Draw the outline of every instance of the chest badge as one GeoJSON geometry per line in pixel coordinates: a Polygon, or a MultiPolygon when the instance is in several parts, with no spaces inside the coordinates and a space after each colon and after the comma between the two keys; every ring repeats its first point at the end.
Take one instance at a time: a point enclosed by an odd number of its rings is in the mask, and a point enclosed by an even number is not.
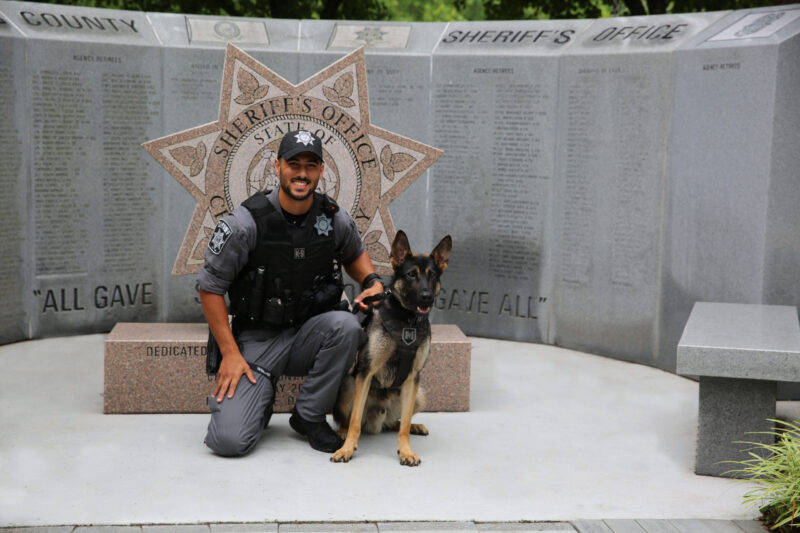
{"type": "Polygon", "coordinates": [[[316,217],[316,222],[313,227],[318,231],[318,235],[323,235],[327,237],[332,229],[332,219],[328,217],[324,214],[323,214],[316,217]]]}
{"type": "Polygon", "coordinates": [[[417,338],[417,332],[416,328],[403,328],[402,333],[402,339],[405,344],[409,346],[413,344],[417,338]]]}

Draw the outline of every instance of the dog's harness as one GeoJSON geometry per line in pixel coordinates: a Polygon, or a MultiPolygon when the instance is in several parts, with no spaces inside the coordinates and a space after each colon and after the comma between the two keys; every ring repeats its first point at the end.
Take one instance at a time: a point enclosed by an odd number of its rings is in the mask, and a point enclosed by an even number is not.
{"type": "MultiPolygon", "coordinates": [[[[396,351],[390,360],[390,364],[395,364],[397,368],[394,381],[389,388],[399,388],[409,375],[419,346],[430,336],[430,323],[426,315],[418,314],[402,309],[395,309],[390,300],[380,308],[381,324],[385,331],[396,344],[396,351]]],[[[379,299],[385,299],[391,297],[391,290],[386,290],[379,299]]]]}
{"type": "Polygon", "coordinates": [[[419,347],[430,334],[430,323],[425,315],[414,314],[408,319],[402,319],[385,312],[382,316],[382,326],[395,342],[397,347],[393,358],[397,358],[397,371],[391,388],[400,387],[410,372],[419,347]]]}
{"type": "MultiPolygon", "coordinates": [[[[410,312],[397,312],[391,304],[384,304],[380,309],[383,328],[396,344],[396,351],[389,362],[396,365],[397,370],[394,381],[389,388],[399,388],[406,379],[411,370],[418,348],[430,334],[430,323],[426,315],[418,314],[410,312]],[[408,313],[412,316],[403,316],[408,313]]],[[[388,298],[393,295],[391,289],[387,288],[384,292],[370,297],[364,298],[363,302],[369,306],[365,317],[362,322],[362,328],[366,329],[374,314],[374,308],[371,304],[388,298]]],[[[366,335],[364,335],[359,347],[360,350],[366,342],[366,335]]],[[[352,313],[356,314],[361,310],[355,305],[352,313]]]]}

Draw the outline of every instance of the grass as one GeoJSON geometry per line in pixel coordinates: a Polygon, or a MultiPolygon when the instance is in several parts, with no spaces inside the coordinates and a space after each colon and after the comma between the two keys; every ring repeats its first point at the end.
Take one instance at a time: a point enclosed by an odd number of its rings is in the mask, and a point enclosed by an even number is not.
{"type": "Polygon", "coordinates": [[[738,467],[728,473],[757,484],[754,488],[743,495],[743,502],[749,506],[757,506],[762,514],[762,519],[770,529],[781,532],[800,532],[800,421],[790,422],[770,419],[778,428],[768,432],[759,432],[750,434],[769,435],[774,436],[774,444],[743,442],[751,447],[746,450],[750,458],[739,461],[729,461],[738,467]]]}

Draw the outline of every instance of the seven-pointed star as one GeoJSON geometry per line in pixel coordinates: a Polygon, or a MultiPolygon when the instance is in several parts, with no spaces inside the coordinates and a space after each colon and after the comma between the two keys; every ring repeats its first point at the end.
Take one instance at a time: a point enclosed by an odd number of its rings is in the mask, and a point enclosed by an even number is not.
{"type": "Polygon", "coordinates": [[[172,271],[175,275],[197,273],[203,262],[204,252],[220,218],[232,211],[251,195],[278,186],[273,163],[283,134],[293,130],[309,130],[322,139],[325,172],[316,190],[327,194],[352,215],[379,274],[390,275],[389,252],[396,231],[388,209],[390,203],[416,180],[443,152],[437,149],[370,124],[364,49],[358,49],[298,85],[293,85],[233,45],[227,44],[218,121],[144,143],[143,147],[198,201],[172,271]]]}

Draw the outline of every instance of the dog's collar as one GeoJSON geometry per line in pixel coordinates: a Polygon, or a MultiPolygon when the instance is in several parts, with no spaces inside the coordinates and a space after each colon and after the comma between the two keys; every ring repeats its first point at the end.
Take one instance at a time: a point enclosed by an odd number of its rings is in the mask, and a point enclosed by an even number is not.
{"type": "Polygon", "coordinates": [[[427,314],[417,313],[402,306],[399,301],[394,295],[390,289],[386,289],[384,293],[386,302],[380,307],[386,309],[388,316],[399,322],[406,322],[409,327],[418,326],[427,322],[427,314]]]}
{"type": "Polygon", "coordinates": [[[430,337],[430,323],[427,319],[427,315],[415,313],[404,308],[397,303],[391,301],[397,298],[392,298],[380,307],[381,324],[386,333],[395,341],[397,348],[397,354],[401,361],[409,361],[414,359],[417,350],[422,343],[430,337]]]}

